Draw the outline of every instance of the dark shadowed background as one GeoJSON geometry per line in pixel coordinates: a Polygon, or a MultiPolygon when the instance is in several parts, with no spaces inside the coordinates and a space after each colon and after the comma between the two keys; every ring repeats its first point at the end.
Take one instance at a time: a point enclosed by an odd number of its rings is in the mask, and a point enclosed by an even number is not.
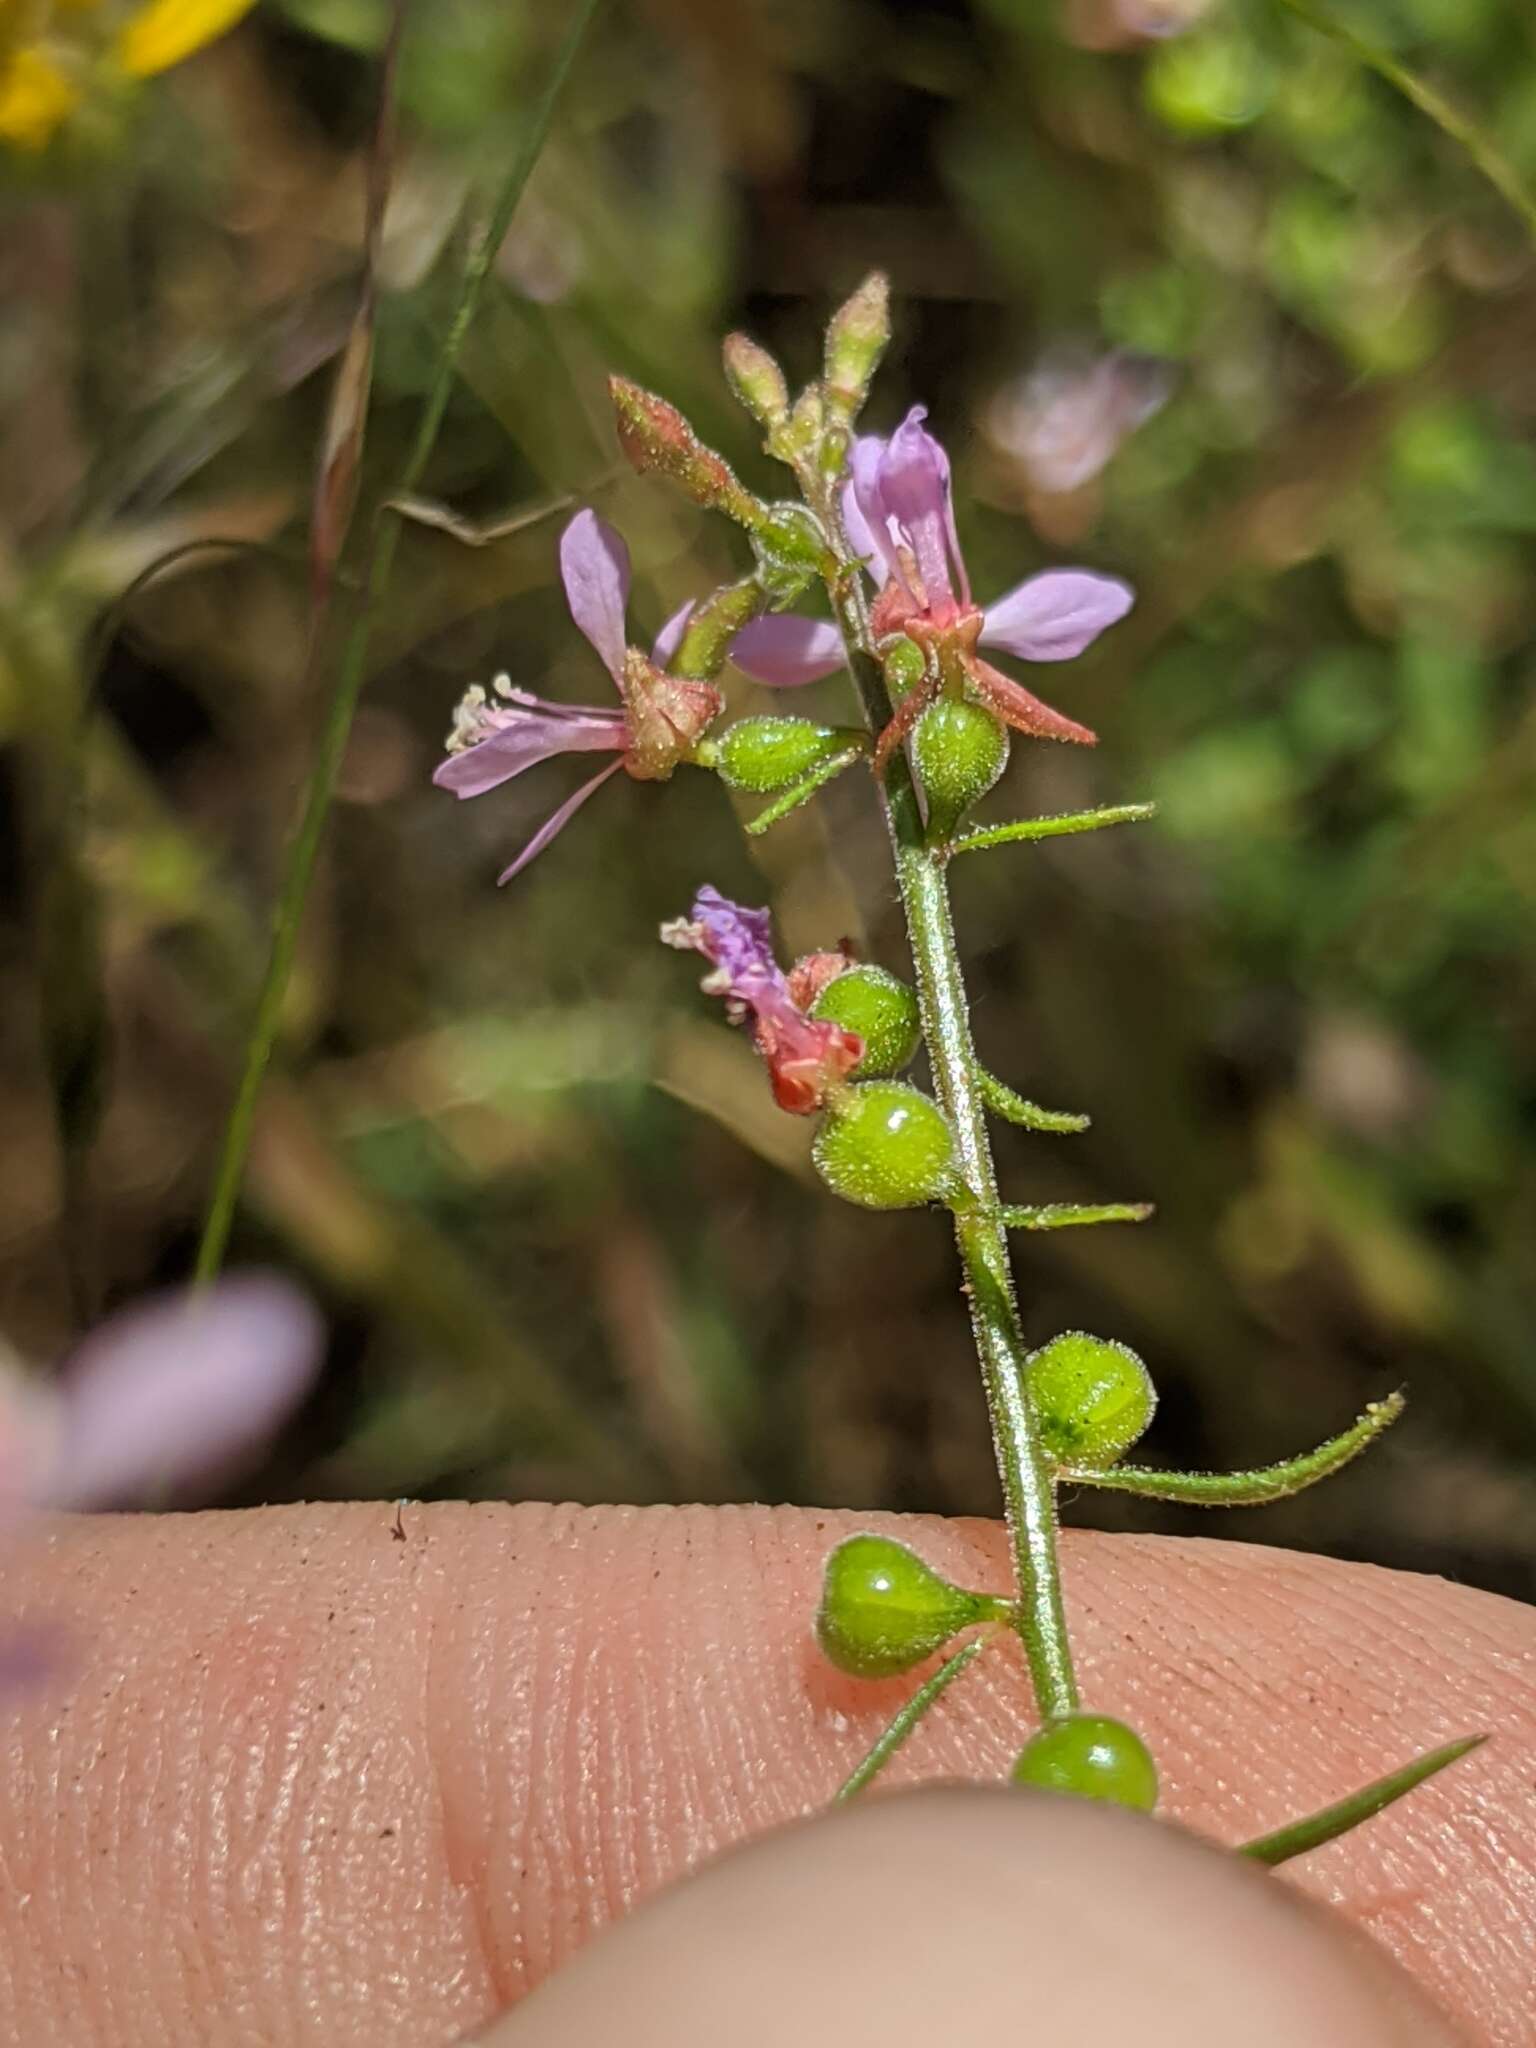
{"type": "MultiPolygon", "coordinates": [[[[631,543],[638,630],[744,566],[733,533],[619,464],[602,381],[610,366],[666,391],[759,489],[780,487],[719,375],[718,337],[743,324],[808,376],[828,306],[875,264],[892,274],[898,335],[867,420],[885,430],[918,398],[955,457],[960,529],[983,597],[1052,562],[1124,574],[1138,609],[1045,693],[1101,733],[1097,752],[1021,744],[989,816],[1154,797],[1157,823],[964,862],[954,873],[983,1056],[1025,1094],[1094,1116],[1086,1137],[999,1136],[1009,1199],[1154,1198],[1153,1224],[1023,1240],[1017,1263],[1030,1336],[1085,1327],[1142,1351],[1163,1392],[1149,1452],[1202,1466],[1265,1461],[1319,1440],[1399,1383],[1410,1415],[1365,1466],[1284,1508],[1197,1524],[1530,1590],[1536,1545],[1536,659],[1536,263],[1528,230],[1445,135],[1341,48],[1266,0],[1142,1],[649,0],[600,15],[469,345],[429,490],[465,520],[515,529],[476,545],[421,524],[407,531],[265,1101],[234,1253],[306,1274],[335,1331],[323,1388],[233,1499],[372,1494],[778,1499],[991,1513],[996,1483],[947,1233],[934,1215],[866,1216],[835,1203],[807,1174],[808,1127],[774,1111],[758,1065],[655,933],[704,880],[773,909],[790,952],[841,939],[906,968],[882,832],[861,774],[753,843],[712,777],[610,786],[526,876],[498,892],[495,874],[582,770],[558,761],[469,806],[429,786],[456,697],[499,670],[544,694],[601,702],[609,685],[560,602],[554,544],[572,502],[594,502],[631,543]],[[1167,394],[1094,475],[1071,479],[1040,455],[1029,372],[1116,355],[1088,439],[1130,391],[1167,394]]],[[[384,9],[369,0],[268,0],[238,30],[39,161],[7,161],[0,210],[0,1075],[0,1329],[25,1358],[56,1356],[84,1315],[188,1271],[321,695],[304,686],[304,518],[318,430],[353,303],[384,9]],[[168,548],[203,535],[263,545],[192,556],[119,604],[128,582],[168,548]],[[63,1173],[49,1065],[62,1071],[79,1172],[63,1173]]],[[[408,32],[364,507],[399,469],[471,227],[564,25],[560,6],[430,0],[408,32]]],[[[1536,181],[1536,21],[1520,0],[1338,0],[1343,14],[1473,112],[1518,173],[1536,181]]],[[[1194,1528],[1194,1515],[1082,1497],[1072,1519],[1194,1528]]],[[[801,700],[846,716],[835,680],[801,700]]]]}

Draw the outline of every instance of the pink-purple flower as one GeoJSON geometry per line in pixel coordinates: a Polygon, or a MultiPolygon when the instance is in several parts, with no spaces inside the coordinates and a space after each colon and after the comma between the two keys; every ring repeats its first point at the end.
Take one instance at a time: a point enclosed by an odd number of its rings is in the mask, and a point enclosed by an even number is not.
{"type": "Polygon", "coordinates": [[[552,756],[569,753],[611,753],[618,756],[557,809],[498,878],[505,884],[548,845],[592,794],[621,767],[637,780],[666,780],[693,749],[722,707],[721,694],[706,682],[667,675],[664,666],[675,651],[692,606],[683,607],[663,628],[649,657],[627,644],[625,616],[630,583],[630,555],[620,535],[588,508],[571,519],[559,542],[561,571],[570,614],[609,672],[620,698],[616,706],[567,705],[541,698],[498,676],[490,693],[475,685],[457,708],[447,757],[434,773],[434,782],[464,800],[484,794],[552,756]]]}
{"type": "MultiPolygon", "coordinates": [[[[277,1275],[256,1273],[229,1278],[202,1297],[180,1292],[141,1302],[109,1318],[82,1341],[52,1380],[36,1379],[0,1361],[0,1529],[19,1524],[32,1510],[116,1507],[157,1497],[224,1468],[272,1430],[309,1390],[320,1362],[323,1332],[308,1296],[277,1275]]],[[[0,1694],[32,1687],[56,1675],[68,1660],[68,1631],[44,1620],[0,1627],[0,1694]]]]}
{"type": "Polygon", "coordinates": [[[320,1359],[322,1332],[317,1312],[305,1294],[275,1274],[230,1277],[204,1296],[172,1293],[125,1308],[94,1329],[64,1362],[56,1378],[39,1380],[7,1367],[0,1381],[0,1523],[35,1508],[106,1508],[145,1498],[216,1470],[269,1432],[309,1389],[320,1359]]]}
{"type": "Polygon", "coordinates": [[[749,910],[726,898],[710,884],[698,890],[690,916],[662,925],[664,943],[702,954],[712,965],[701,984],[705,992],[725,998],[732,1021],[752,1020],[754,1042],[767,1067],[776,1103],[790,1114],[813,1114],[844,1081],[864,1054],[861,1037],[830,1020],[812,1019],[807,1012],[824,985],[848,965],[842,953],[810,954],[785,975],[773,951],[770,913],[765,909],[749,910]]]}
{"type": "Polygon", "coordinates": [[[992,401],[987,419],[993,436],[1019,463],[1038,492],[1062,494],[1078,491],[1102,472],[1127,437],[1165,405],[1174,384],[1171,366],[1158,358],[1123,349],[1094,354],[1072,346],[1051,351],[1024,376],[1006,385],[992,401]]]}
{"type": "MultiPolygon", "coordinates": [[[[925,409],[916,405],[890,437],[862,436],[853,443],[841,508],[849,541],[881,587],[870,618],[877,647],[904,634],[930,654],[928,682],[908,692],[877,748],[877,764],[884,760],[942,688],[967,689],[1008,725],[1036,736],[1092,744],[1097,737],[981,658],[983,645],[1028,662],[1056,662],[1074,657],[1131,608],[1133,592],[1119,579],[1080,569],[1051,570],[1026,579],[984,609],[973,602],[954,520],[949,461],[940,443],[924,428],[925,409]]],[[[843,662],[840,635],[833,625],[786,614],[766,617],[745,628],[733,642],[732,657],[750,676],[779,685],[807,682],[831,672],[843,662]]]]}

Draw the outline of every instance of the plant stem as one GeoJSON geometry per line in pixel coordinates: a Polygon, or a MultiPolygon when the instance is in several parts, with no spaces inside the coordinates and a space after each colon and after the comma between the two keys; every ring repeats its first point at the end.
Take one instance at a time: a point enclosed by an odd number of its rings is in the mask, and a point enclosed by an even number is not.
{"type": "Polygon", "coordinates": [[[986,1647],[987,1636],[976,1636],[948,1658],[907,1701],[881,1733],[869,1751],[833,1796],[833,1804],[844,1803],[865,1789],[904,1744],[919,1722],[953,1682],[986,1647]]]}
{"type": "Polygon", "coordinates": [[[493,210],[466,262],[451,323],[440,348],[430,389],[401,475],[374,516],[363,578],[363,593],[346,638],[274,912],[271,943],[246,1044],[242,1072],[224,1132],[212,1195],[195,1266],[194,1283],[204,1285],[216,1276],[224,1259],[249,1149],[257,1104],[275,1043],[306,904],[338,774],[364,681],[373,619],[388,590],[401,531],[399,501],[413,498],[431,457],[452,392],[461,348],[524,188],[545,142],[555,105],[600,0],[576,0],[554,66],[497,193],[493,210]]]}
{"type": "MultiPolygon", "coordinates": [[[[917,978],[922,1027],[939,1100],[953,1128],[967,1200],[955,1210],[956,1236],[1001,1480],[1018,1594],[1015,1618],[1041,1716],[1058,1716],[1079,1705],[1060,1581],[1054,1480],[1038,1440],[1021,1373],[1027,1349],[1019,1319],[961,966],[955,940],[946,875],[927,847],[917,796],[905,756],[898,748],[887,766],[881,789],[917,978]]],[[[850,565],[830,586],[848,661],[872,734],[877,737],[892,715],[883,675],[870,649],[868,620],[858,570],[850,565]]],[[[838,530],[830,504],[827,524],[838,530]]]]}

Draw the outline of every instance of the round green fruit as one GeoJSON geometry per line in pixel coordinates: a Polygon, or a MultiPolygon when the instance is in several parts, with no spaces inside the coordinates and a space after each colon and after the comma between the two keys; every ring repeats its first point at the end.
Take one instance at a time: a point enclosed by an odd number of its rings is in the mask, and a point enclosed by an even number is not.
{"type": "Polygon", "coordinates": [[[846,738],[830,728],[794,717],[759,716],[741,720],[719,735],[713,760],[723,780],[734,789],[752,793],[768,793],[785,787],[846,744],[846,738]]]}
{"type": "Polygon", "coordinates": [[[813,1145],[813,1160],[820,1175],[833,1192],[863,1207],[884,1210],[919,1206],[945,1195],[953,1182],[953,1142],[949,1126],[937,1105],[915,1088],[897,1081],[870,1081],[850,1086],[826,1115],[813,1145]]]}
{"type": "Polygon", "coordinates": [[[1125,1723],[1108,1716],[1076,1712],[1047,1722],[1023,1749],[1010,1772],[1013,1782],[1081,1797],[1106,1801],[1149,1812],[1156,1806],[1159,1781],[1153,1759],[1138,1734],[1125,1723]]]}
{"type": "Polygon", "coordinates": [[[1156,1408],[1156,1393],[1144,1363],[1127,1345],[1072,1331],[1057,1337],[1030,1356],[1025,1365],[1026,1384],[1046,1451],[1059,1464],[1098,1470],[1114,1464],[1147,1429],[1156,1408]]]}
{"type": "Polygon", "coordinates": [[[832,1021],[858,1034],[864,1043],[864,1055],[851,1073],[856,1080],[895,1075],[910,1063],[921,1039],[917,999],[911,987],[878,965],[857,965],[837,975],[819,994],[809,1012],[814,1019],[832,1021]]]}
{"type": "Polygon", "coordinates": [[[1009,755],[1009,732],[992,714],[972,703],[945,699],[930,706],[918,721],[913,734],[913,758],[928,804],[930,831],[941,839],[950,837],[964,814],[993,788],[1006,767],[1009,755]]]}
{"type": "Polygon", "coordinates": [[[927,665],[927,655],[912,639],[902,636],[888,646],[881,657],[886,686],[893,703],[899,703],[923,678],[927,665]]]}
{"type": "Polygon", "coordinates": [[[860,1534],[837,1546],[827,1560],[815,1629],[821,1649],[835,1668],[854,1676],[879,1679],[904,1672],[934,1653],[961,1629],[993,1615],[1002,1604],[989,1596],[968,1592],[944,1580],[910,1550],[886,1538],[860,1534]]]}

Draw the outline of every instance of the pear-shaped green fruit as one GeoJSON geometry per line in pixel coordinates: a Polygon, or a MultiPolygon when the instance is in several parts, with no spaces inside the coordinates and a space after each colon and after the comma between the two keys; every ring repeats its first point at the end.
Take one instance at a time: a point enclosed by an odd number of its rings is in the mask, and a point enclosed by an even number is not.
{"type": "Polygon", "coordinates": [[[1125,1723],[1108,1716],[1076,1712],[1047,1722],[1020,1753],[1009,1775],[1016,1783],[1151,1811],[1158,1800],[1158,1779],[1153,1759],[1138,1734],[1125,1723]]]}
{"type": "Polygon", "coordinates": [[[864,1043],[864,1054],[851,1076],[859,1080],[894,1075],[907,1066],[916,1052],[921,1036],[917,998],[911,987],[878,965],[862,964],[844,970],[821,990],[809,1012],[815,1019],[830,1020],[858,1034],[864,1043]]]}
{"type": "Polygon", "coordinates": [[[790,717],[764,716],[742,719],[719,736],[713,760],[722,779],[734,789],[752,793],[768,793],[785,787],[848,744],[848,735],[803,719],[790,717]]]}
{"type": "Polygon", "coordinates": [[[1009,755],[1009,732],[991,713],[972,703],[945,699],[931,705],[917,722],[912,741],[913,759],[927,800],[930,833],[941,840],[950,838],[966,812],[991,790],[1005,770],[1009,755]]]}
{"type": "Polygon", "coordinates": [[[824,1654],[840,1670],[855,1676],[881,1679],[907,1670],[940,1649],[958,1631],[1001,1610],[1003,1603],[990,1596],[965,1591],[942,1578],[908,1548],[883,1537],[858,1534],[837,1546],[827,1560],[815,1631],[824,1654]]]}
{"type": "Polygon", "coordinates": [[[828,1187],[845,1199],[870,1209],[895,1209],[919,1206],[942,1197],[953,1185],[953,1136],[937,1104],[907,1083],[886,1080],[857,1083],[846,1090],[826,1114],[813,1145],[813,1162],[828,1187]]]}
{"type": "Polygon", "coordinates": [[[1026,1384],[1045,1448],[1056,1463],[1099,1470],[1114,1464],[1147,1429],[1156,1408],[1156,1393],[1144,1363],[1126,1344],[1072,1331],[1057,1337],[1031,1355],[1025,1365],[1026,1384]]]}

